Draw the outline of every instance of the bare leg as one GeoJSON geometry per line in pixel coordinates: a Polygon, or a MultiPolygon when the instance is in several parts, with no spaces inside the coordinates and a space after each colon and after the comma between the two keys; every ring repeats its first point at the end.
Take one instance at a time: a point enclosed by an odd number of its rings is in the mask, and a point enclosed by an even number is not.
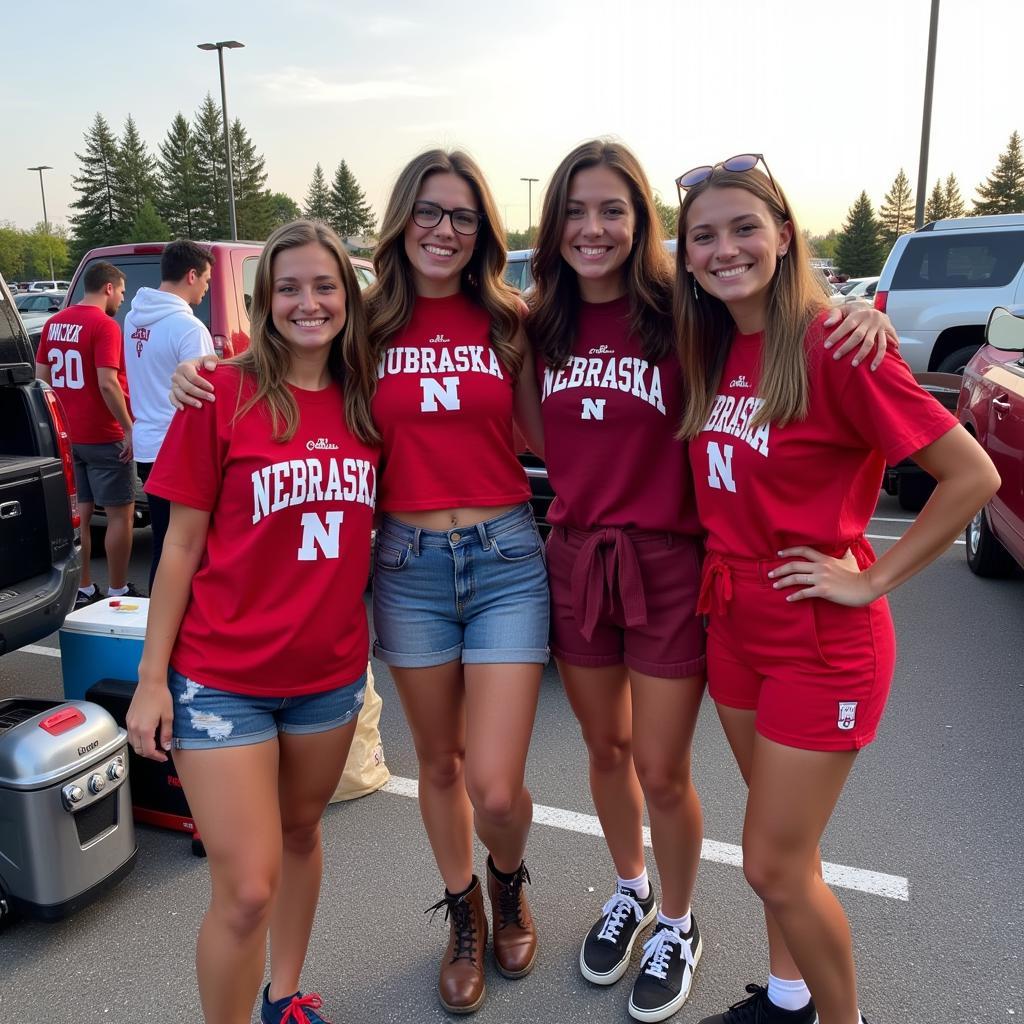
{"type": "Polygon", "coordinates": [[[127,574],[133,539],[132,532],[133,524],[134,502],[127,505],[106,509],[107,524],[105,538],[105,549],[107,561],[109,587],[117,589],[127,584],[127,574]]]}

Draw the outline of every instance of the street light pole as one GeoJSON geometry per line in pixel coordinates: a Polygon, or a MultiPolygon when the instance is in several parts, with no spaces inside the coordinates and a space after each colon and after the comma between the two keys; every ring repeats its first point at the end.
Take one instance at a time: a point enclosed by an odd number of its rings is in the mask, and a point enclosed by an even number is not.
{"type": "Polygon", "coordinates": [[[927,188],[927,166],[928,162],[933,89],[939,4],[939,0],[931,0],[931,9],[923,113],[915,218],[915,227],[921,227],[924,219],[925,200],[927,188]]]}
{"type": "Polygon", "coordinates": [[[238,237],[233,179],[233,162],[229,126],[229,120],[226,102],[226,95],[223,53],[224,48],[244,48],[244,44],[234,40],[197,44],[197,48],[208,51],[216,50],[218,54],[224,130],[227,164],[227,175],[231,240],[236,241],[238,237]]]}
{"type": "Polygon", "coordinates": [[[49,244],[49,235],[48,220],[45,201],[45,194],[42,171],[46,170],[53,169],[50,165],[39,165],[39,166],[27,168],[28,170],[38,172],[39,176],[43,210],[44,222],[44,233],[47,239],[47,247],[51,280],[55,280],[53,261],[52,254],[52,249],[49,244]]]}
{"type": "Polygon", "coordinates": [[[529,177],[521,177],[520,180],[528,183],[528,234],[532,226],[532,184],[540,179],[529,177]]]}

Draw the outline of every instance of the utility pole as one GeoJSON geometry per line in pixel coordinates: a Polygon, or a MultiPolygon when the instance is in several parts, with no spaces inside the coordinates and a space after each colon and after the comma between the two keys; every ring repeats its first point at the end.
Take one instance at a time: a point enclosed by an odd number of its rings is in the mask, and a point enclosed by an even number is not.
{"type": "Polygon", "coordinates": [[[527,182],[528,186],[528,234],[532,226],[532,184],[539,181],[539,179],[530,177],[521,177],[520,180],[527,182]]]}
{"type": "Polygon", "coordinates": [[[229,120],[226,102],[226,94],[223,55],[224,48],[244,48],[244,44],[234,40],[197,44],[197,48],[208,51],[216,50],[218,55],[222,101],[222,110],[227,163],[227,175],[231,240],[237,241],[237,227],[233,177],[233,161],[229,128],[229,120]]]}
{"type": "Polygon", "coordinates": [[[52,249],[49,244],[49,235],[48,220],[45,201],[45,194],[42,171],[54,168],[48,165],[41,165],[33,167],[27,168],[28,170],[38,172],[41,192],[44,221],[44,233],[47,239],[47,248],[51,280],[55,280],[54,269],[52,254],[52,249]]]}
{"type": "Polygon", "coordinates": [[[927,170],[929,150],[931,116],[939,7],[939,0],[931,0],[931,7],[922,126],[920,154],[915,216],[915,227],[921,227],[923,223],[927,186],[927,170]]]}

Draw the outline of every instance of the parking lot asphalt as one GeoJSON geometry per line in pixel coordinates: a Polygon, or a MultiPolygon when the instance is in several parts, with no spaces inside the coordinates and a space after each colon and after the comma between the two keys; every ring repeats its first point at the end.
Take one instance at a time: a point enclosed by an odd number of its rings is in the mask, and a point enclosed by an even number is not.
{"type": "MultiPolygon", "coordinates": [[[[1024,1013],[1024,856],[1022,852],[1024,685],[1020,641],[1024,580],[984,581],[969,574],[960,544],[890,597],[901,643],[896,679],[878,741],[861,753],[822,845],[854,933],[862,1008],[871,1023],[1019,1021],[1024,1013]]],[[[424,913],[441,891],[413,798],[417,767],[410,737],[386,666],[373,664],[383,701],[381,732],[393,782],[385,791],[329,809],[325,817],[325,884],[303,985],[324,995],[327,1017],[336,1022],[429,1022],[449,1019],[435,998],[437,967],[447,937],[444,924],[424,913]]],[[[55,925],[19,920],[0,933],[0,1016],[9,1021],[112,1022],[201,1021],[192,963],[195,933],[209,894],[205,862],[192,856],[188,836],[139,826],[139,860],[133,873],[100,901],[55,925]]],[[[609,892],[614,875],[602,840],[594,831],[583,743],[553,667],[546,670],[527,780],[539,809],[526,857],[533,880],[529,893],[542,941],[537,967],[525,980],[509,981],[488,964],[488,999],[474,1019],[482,1023],[630,1021],[625,1010],[634,969],[614,988],[593,988],[580,977],[576,964],[579,943],[609,892]]],[[[758,907],[733,856],[741,840],[743,788],[710,704],[705,703],[695,743],[694,772],[705,810],[706,851],[694,904],[706,944],[690,1000],[672,1020],[688,1024],[739,999],[747,982],[764,983],[767,967],[758,907]]],[[[0,695],[60,696],[60,660],[38,650],[57,647],[53,636],[32,649],[0,658],[0,695]]],[[[911,518],[883,495],[870,534],[880,552],[906,529],[911,518]]],[[[144,581],[149,557],[149,531],[138,532],[132,577],[144,581]]]]}

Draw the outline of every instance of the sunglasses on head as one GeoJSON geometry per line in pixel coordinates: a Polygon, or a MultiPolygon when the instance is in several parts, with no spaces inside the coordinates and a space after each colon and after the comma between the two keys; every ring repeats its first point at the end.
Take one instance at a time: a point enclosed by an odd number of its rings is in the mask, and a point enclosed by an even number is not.
{"type": "Polygon", "coordinates": [[[690,169],[675,180],[680,205],[682,205],[684,192],[708,180],[717,168],[732,172],[745,172],[753,170],[758,163],[762,164],[774,190],[778,193],[778,188],[763,155],[759,153],[744,153],[729,158],[713,165],[701,165],[690,169]]]}

